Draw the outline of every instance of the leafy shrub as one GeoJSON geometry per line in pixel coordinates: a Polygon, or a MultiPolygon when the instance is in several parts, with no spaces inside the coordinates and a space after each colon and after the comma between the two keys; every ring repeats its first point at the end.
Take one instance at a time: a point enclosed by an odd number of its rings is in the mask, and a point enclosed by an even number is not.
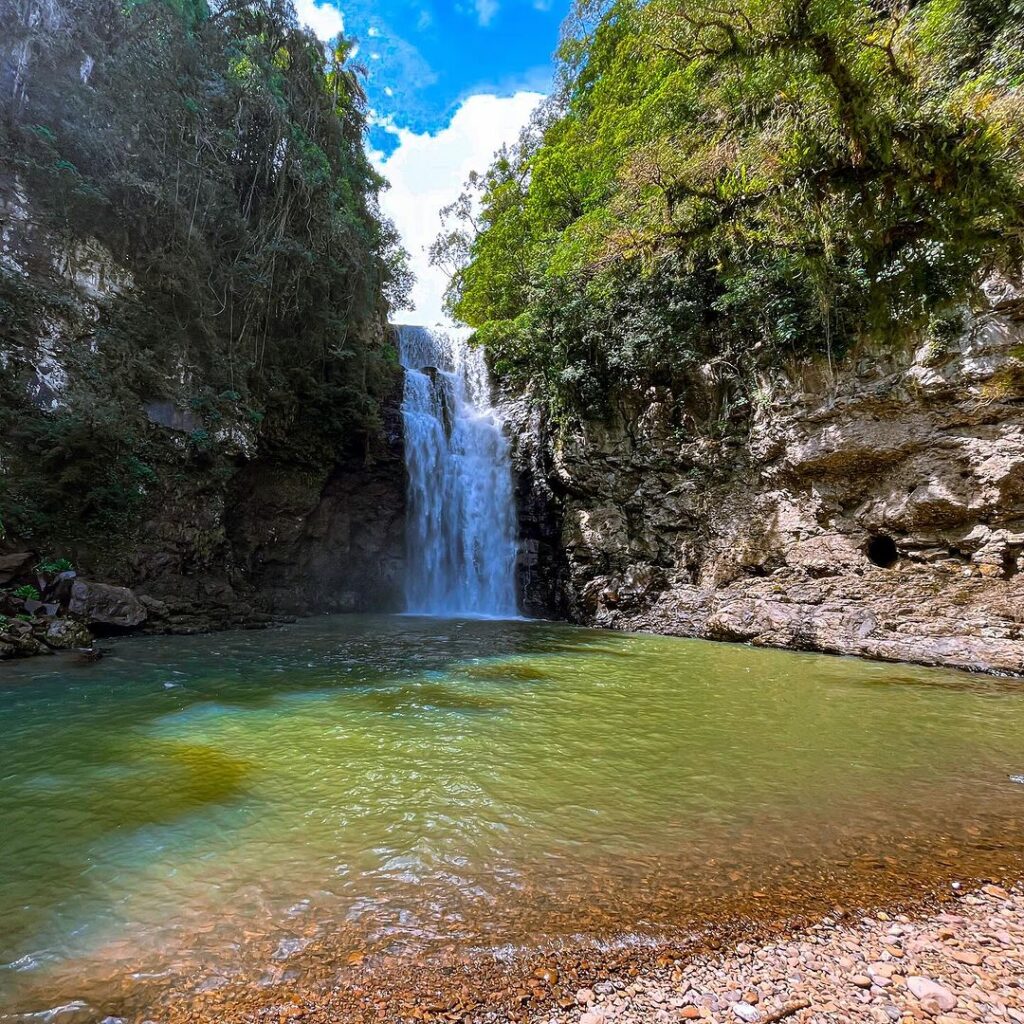
{"type": "Polygon", "coordinates": [[[36,570],[41,573],[48,574],[58,574],[64,572],[73,571],[74,567],[70,560],[64,557],[56,559],[47,559],[42,561],[36,566],[36,570]]]}
{"type": "Polygon", "coordinates": [[[39,591],[34,585],[28,584],[17,587],[12,593],[15,596],[25,600],[39,601],[41,596],[39,591]]]}

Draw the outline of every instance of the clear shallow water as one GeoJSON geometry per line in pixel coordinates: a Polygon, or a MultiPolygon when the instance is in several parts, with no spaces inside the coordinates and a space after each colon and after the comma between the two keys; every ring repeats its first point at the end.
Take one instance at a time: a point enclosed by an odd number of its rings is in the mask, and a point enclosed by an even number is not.
{"type": "Polygon", "coordinates": [[[842,900],[897,895],[920,882],[1016,864],[1024,846],[1024,787],[1007,778],[1024,770],[1024,685],[947,672],[658,637],[611,634],[535,622],[338,616],[264,632],[125,640],[97,665],[41,658],[0,668],[0,1007],[30,1011],[80,997],[100,1007],[103,993],[146,983],[193,986],[283,970],[315,950],[441,951],[576,939],[658,938],[701,927],[714,915],[799,912],[842,900]]]}

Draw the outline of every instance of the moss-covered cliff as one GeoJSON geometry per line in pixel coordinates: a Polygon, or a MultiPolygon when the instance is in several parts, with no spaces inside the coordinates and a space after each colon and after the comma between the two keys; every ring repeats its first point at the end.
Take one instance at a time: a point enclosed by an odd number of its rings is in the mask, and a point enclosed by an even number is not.
{"type": "Polygon", "coordinates": [[[9,545],[70,557],[82,571],[151,592],[155,616],[173,625],[250,620],[259,608],[352,607],[391,602],[401,550],[401,440],[385,409],[394,406],[400,377],[386,322],[389,301],[400,301],[405,272],[394,234],[376,210],[380,181],[363,152],[364,100],[344,43],[332,54],[297,25],[290,3],[179,4],[154,0],[126,6],[104,0],[0,0],[0,232],[0,512],[9,545]],[[319,547],[328,536],[349,577],[346,582],[319,547]]]}

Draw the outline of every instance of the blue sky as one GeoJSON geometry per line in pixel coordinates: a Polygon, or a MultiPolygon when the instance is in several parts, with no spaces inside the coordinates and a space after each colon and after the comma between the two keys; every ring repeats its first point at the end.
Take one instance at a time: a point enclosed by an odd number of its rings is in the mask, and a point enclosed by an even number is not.
{"type": "Polygon", "coordinates": [[[365,86],[371,110],[371,128],[367,139],[373,161],[392,185],[381,201],[383,212],[397,224],[418,281],[413,293],[415,310],[397,317],[404,322],[430,324],[445,320],[440,304],[445,281],[440,272],[428,265],[425,251],[442,226],[437,211],[456,197],[469,171],[486,169],[497,147],[514,140],[534,107],[551,88],[553,59],[569,0],[349,0],[335,3],[295,0],[299,18],[326,41],[342,30],[359,44],[355,60],[366,68],[365,86]]]}
{"type": "MultiPolygon", "coordinates": [[[[567,0],[370,0],[347,0],[334,4],[298,0],[299,14],[323,35],[338,23],[331,19],[331,6],[341,13],[345,34],[359,42],[357,61],[367,68],[366,87],[371,107],[379,117],[416,132],[435,131],[447,124],[461,100],[480,93],[508,96],[524,90],[544,92],[551,86],[553,53],[558,43],[560,25],[567,12],[567,0]]],[[[374,148],[386,153],[394,144],[378,128],[370,139],[374,148]]]]}

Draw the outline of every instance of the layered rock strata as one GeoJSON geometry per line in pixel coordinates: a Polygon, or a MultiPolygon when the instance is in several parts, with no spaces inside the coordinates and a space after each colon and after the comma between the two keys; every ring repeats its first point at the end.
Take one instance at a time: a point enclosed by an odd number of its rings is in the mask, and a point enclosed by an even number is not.
{"type": "MultiPolygon", "coordinates": [[[[716,441],[693,425],[694,396],[657,389],[622,400],[613,419],[585,422],[548,436],[543,486],[530,500],[552,495],[550,516],[559,522],[561,556],[550,557],[545,575],[549,605],[563,603],[572,619],[585,624],[1017,674],[1024,673],[1024,421],[1024,305],[1010,285],[992,288],[992,305],[957,342],[942,349],[933,344],[905,354],[862,352],[834,370],[818,364],[792,368],[788,376],[766,379],[761,403],[740,436],[716,441]]],[[[536,452],[539,440],[526,430],[519,452],[536,452]]]]}

